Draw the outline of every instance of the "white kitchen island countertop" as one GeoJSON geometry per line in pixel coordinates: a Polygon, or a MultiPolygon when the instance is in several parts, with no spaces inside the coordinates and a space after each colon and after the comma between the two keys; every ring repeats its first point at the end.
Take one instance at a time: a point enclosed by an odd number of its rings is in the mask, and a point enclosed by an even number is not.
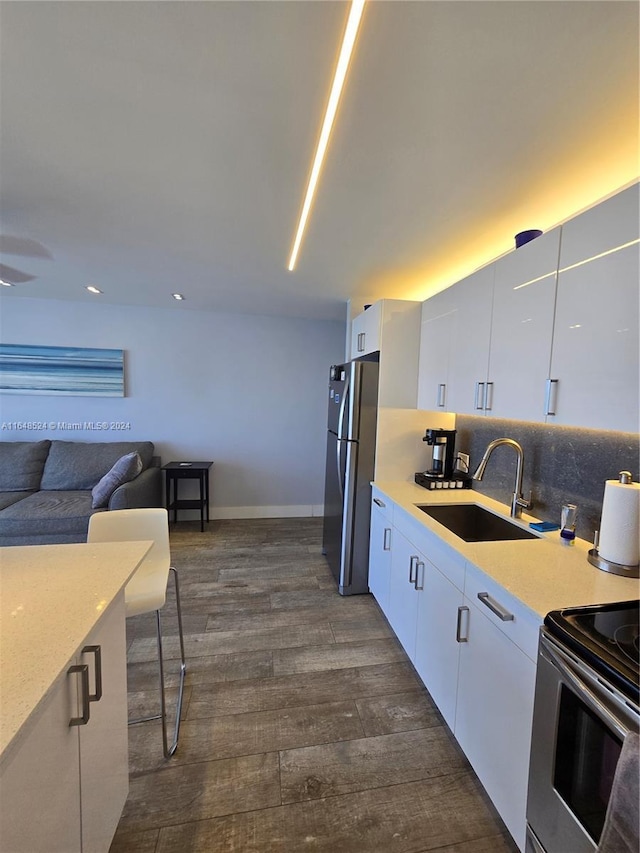
{"type": "MultiPolygon", "coordinates": [[[[509,519],[509,507],[472,489],[444,490],[427,490],[410,481],[384,482],[372,483],[406,514],[434,533],[469,562],[510,592],[537,616],[542,619],[550,611],[562,608],[637,599],[640,595],[640,581],[610,574],[590,565],[586,556],[593,544],[577,538],[572,546],[561,543],[559,531],[537,534],[538,539],[486,542],[466,542],[417,508],[416,504],[476,503],[509,519]]],[[[521,520],[511,520],[527,529],[530,521],[539,520],[534,516],[523,513],[521,520]]]]}
{"type": "Polygon", "coordinates": [[[42,704],[75,653],[126,584],[152,546],[150,541],[109,543],[20,546],[0,548],[0,756],[18,741],[29,720],[42,704]]]}

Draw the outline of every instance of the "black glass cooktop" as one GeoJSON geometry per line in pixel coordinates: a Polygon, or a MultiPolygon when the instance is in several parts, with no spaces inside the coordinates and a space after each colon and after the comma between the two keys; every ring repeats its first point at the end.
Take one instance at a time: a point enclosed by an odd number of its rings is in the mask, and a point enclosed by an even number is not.
{"type": "Polygon", "coordinates": [[[547,630],[608,680],[637,705],[639,701],[639,634],[640,600],[619,603],[563,609],[549,613],[544,620],[547,630]]]}

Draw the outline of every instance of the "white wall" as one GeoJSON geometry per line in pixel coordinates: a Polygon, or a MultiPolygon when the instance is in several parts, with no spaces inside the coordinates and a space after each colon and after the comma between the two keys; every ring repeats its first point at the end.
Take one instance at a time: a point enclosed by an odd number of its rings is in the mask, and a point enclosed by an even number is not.
{"type": "Polygon", "coordinates": [[[110,399],[48,396],[0,395],[0,420],[4,423],[38,421],[72,422],[129,421],[132,428],[127,432],[1,430],[2,440],[32,440],[44,437],[85,441],[131,439],[152,440],[163,463],[175,460],[214,460],[211,482],[212,517],[249,517],[323,514],[326,419],[326,392],[329,365],[343,360],[345,331],[344,323],[261,316],[192,312],[179,305],[164,310],[11,297],[2,300],[0,340],[5,343],[121,348],[125,350],[126,397],[110,399]]]}

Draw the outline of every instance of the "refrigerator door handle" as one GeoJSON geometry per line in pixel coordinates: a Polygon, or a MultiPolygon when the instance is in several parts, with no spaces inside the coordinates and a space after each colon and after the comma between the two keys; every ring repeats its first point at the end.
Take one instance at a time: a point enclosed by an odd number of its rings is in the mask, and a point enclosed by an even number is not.
{"type": "Polygon", "coordinates": [[[338,436],[338,440],[345,438],[343,429],[344,425],[344,420],[347,402],[349,397],[349,378],[347,374],[343,391],[342,399],[340,403],[337,434],[338,436]]]}
{"type": "Polygon", "coordinates": [[[341,439],[336,439],[336,456],[337,476],[340,494],[342,499],[344,499],[344,484],[342,475],[341,456],[341,439]]]}
{"type": "Polygon", "coordinates": [[[353,558],[353,537],[355,502],[355,480],[358,449],[356,442],[343,442],[346,446],[346,459],[344,488],[349,497],[345,502],[344,507],[342,534],[342,547],[341,562],[342,570],[339,582],[340,587],[349,587],[352,582],[353,558]]]}

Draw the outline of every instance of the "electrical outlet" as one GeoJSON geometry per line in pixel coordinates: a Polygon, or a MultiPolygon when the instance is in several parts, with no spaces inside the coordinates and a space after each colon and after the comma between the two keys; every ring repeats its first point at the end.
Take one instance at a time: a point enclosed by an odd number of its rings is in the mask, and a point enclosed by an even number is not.
{"type": "Polygon", "coordinates": [[[470,458],[468,454],[460,452],[456,453],[456,470],[459,470],[468,474],[470,458]]]}

